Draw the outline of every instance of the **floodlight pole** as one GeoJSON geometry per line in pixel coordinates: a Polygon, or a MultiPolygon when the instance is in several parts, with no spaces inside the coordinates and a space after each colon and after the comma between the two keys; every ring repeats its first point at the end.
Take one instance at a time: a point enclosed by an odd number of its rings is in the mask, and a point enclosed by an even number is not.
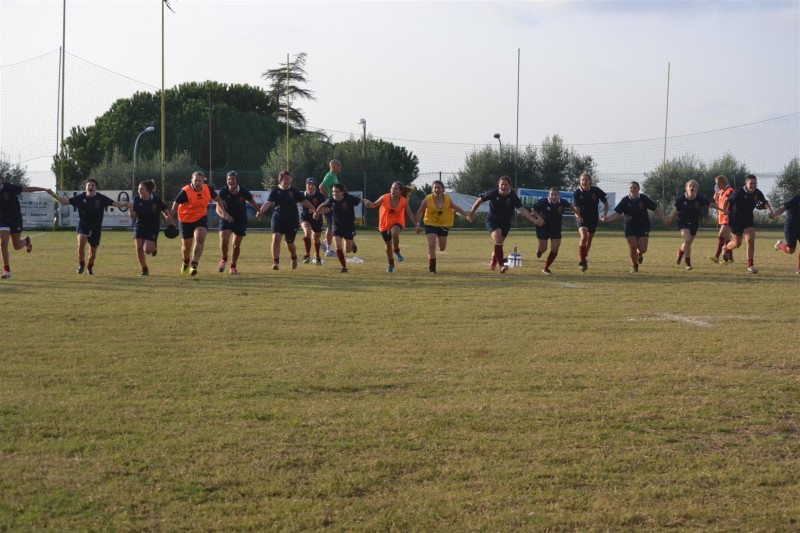
{"type": "Polygon", "coordinates": [[[496,138],[499,144],[499,152],[502,158],[502,147],[501,134],[499,133],[495,133],[494,136],[495,140],[496,138]]]}
{"type": "MultiPolygon", "coordinates": [[[[358,122],[362,127],[363,151],[363,157],[362,162],[364,186],[363,187],[363,198],[366,199],[367,189],[367,150],[366,127],[366,121],[363,117],[358,122]]],[[[362,205],[362,226],[366,228],[366,211],[362,205]]]]}
{"type": "Polygon", "coordinates": [[[155,130],[154,126],[148,126],[138,134],[135,140],[133,154],[133,161],[132,184],[132,188],[131,201],[132,201],[136,193],[135,175],[136,173],[137,155],[138,145],[140,138],[143,134],[152,132],[155,130]]]}

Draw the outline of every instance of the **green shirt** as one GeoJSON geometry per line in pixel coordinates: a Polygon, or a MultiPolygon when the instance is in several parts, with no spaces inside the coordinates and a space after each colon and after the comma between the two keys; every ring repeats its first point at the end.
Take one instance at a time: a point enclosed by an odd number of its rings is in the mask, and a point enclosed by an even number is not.
{"type": "Polygon", "coordinates": [[[329,197],[332,193],[332,189],[334,185],[338,183],[338,176],[334,172],[330,171],[325,175],[320,185],[320,188],[324,186],[327,191],[327,195],[323,190],[322,193],[329,197]]]}

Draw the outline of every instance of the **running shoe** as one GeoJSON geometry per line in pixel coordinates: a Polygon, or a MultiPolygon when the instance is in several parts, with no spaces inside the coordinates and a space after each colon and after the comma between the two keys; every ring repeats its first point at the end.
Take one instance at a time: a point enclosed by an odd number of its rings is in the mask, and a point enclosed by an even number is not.
{"type": "Polygon", "coordinates": [[[192,265],[189,272],[190,276],[196,276],[198,272],[197,267],[192,265]]]}
{"type": "Polygon", "coordinates": [[[402,262],[404,261],[404,257],[402,256],[400,252],[395,252],[395,256],[396,256],[398,262],[402,262]]]}
{"type": "Polygon", "coordinates": [[[781,249],[780,247],[783,243],[783,241],[779,239],[774,246],[774,250],[777,251],[781,251],[781,249]]]}
{"type": "Polygon", "coordinates": [[[84,270],[84,268],[83,266],[79,266],[76,271],[77,274],[83,274],[84,270]]]}
{"type": "Polygon", "coordinates": [[[352,253],[357,253],[358,248],[356,243],[353,240],[352,253]]]}
{"type": "Polygon", "coordinates": [[[509,268],[507,264],[504,263],[500,268],[500,273],[503,274],[507,272],[509,268]]]}
{"type": "Polygon", "coordinates": [[[32,245],[31,240],[29,236],[24,237],[24,241],[27,253],[31,253],[32,249],[32,245]]]}
{"type": "Polygon", "coordinates": [[[685,268],[685,270],[689,271],[693,270],[693,267],[690,265],[686,265],[685,268]]]}
{"type": "Polygon", "coordinates": [[[93,272],[92,267],[87,267],[87,269],[86,270],[88,275],[93,276],[93,272]]]}
{"type": "Polygon", "coordinates": [[[188,273],[189,269],[189,265],[184,263],[182,263],[181,270],[181,274],[185,274],[188,273]]]}
{"type": "Polygon", "coordinates": [[[723,263],[728,263],[730,259],[729,260],[729,255],[727,251],[725,251],[722,256],[723,263]]]}
{"type": "Polygon", "coordinates": [[[291,259],[291,267],[293,270],[297,268],[298,264],[297,258],[296,257],[291,259]]]}
{"type": "Polygon", "coordinates": [[[230,274],[233,275],[237,275],[238,273],[237,267],[231,267],[230,270],[230,274]]]}
{"type": "Polygon", "coordinates": [[[719,258],[716,256],[708,256],[708,259],[714,263],[718,263],[719,262],[719,258]]]}
{"type": "Polygon", "coordinates": [[[393,264],[389,264],[386,270],[387,273],[392,273],[394,270],[394,266],[393,264]]]}
{"type": "Polygon", "coordinates": [[[157,249],[154,249],[152,253],[152,257],[155,257],[157,255],[158,251],[157,249]]]}
{"type": "Polygon", "coordinates": [[[314,264],[318,266],[322,265],[322,261],[321,257],[318,256],[314,258],[314,264]]]}
{"type": "Polygon", "coordinates": [[[303,263],[305,264],[309,264],[311,260],[309,256],[307,255],[306,254],[303,258],[303,263]]]}
{"type": "Polygon", "coordinates": [[[631,269],[630,272],[633,273],[638,273],[638,265],[634,265],[631,269]]]}
{"type": "Polygon", "coordinates": [[[583,272],[587,271],[588,265],[587,261],[583,261],[579,263],[580,270],[583,272]]]}
{"type": "Polygon", "coordinates": [[[541,251],[537,250],[536,255],[537,258],[541,258],[541,257],[543,253],[543,251],[541,251]]]}
{"type": "Polygon", "coordinates": [[[279,270],[279,263],[273,263],[272,268],[272,270],[276,271],[279,270]]]}
{"type": "Polygon", "coordinates": [[[140,277],[145,276],[149,276],[149,271],[146,270],[142,270],[139,274],[140,277]]]}
{"type": "Polygon", "coordinates": [[[218,270],[220,273],[224,272],[225,268],[226,262],[225,260],[221,259],[218,264],[218,270]]]}
{"type": "Polygon", "coordinates": [[[346,273],[348,272],[348,268],[346,267],[342,267],[340,271],[340,273],[346,273]]]}
{"type": "Polygon", "coordinates": [[[643,262],[643,257],[644,259],[643,253],[639,253],[637,258],[638,264],[642,264],[643,262]]]}
{"type": "Polygon", "coordinates": [[[752,274],[756,274],[758,273],[758,269],[754,265],[747,268],[747,272],[752,274]]]}
{"type": "Polygon", "coordinates": [[[336,256],[336,252],[332,249],[328,249],[325,255],[329,257],[334,257],[336,256]]]}
{"type": "Polygon", "coordinates": [[[548,268],[544,268],[543,270],[542,268],[542,273],[549,276],[550,275],[552,275],[552,273],[550,269],[548,268]]]}
{"type": "Polygon", "coordinates": [[[1,274],[0,279],[10,279],[11,277],[11,272],[9,271],[4,271],[2,275],[1,274]]]}

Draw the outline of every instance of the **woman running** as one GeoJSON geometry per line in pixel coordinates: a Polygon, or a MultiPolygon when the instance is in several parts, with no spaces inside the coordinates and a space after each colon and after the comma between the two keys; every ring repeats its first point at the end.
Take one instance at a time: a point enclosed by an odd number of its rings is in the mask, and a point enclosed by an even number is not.
{"type": "MultiPolygon", "coordinates": [[[[720,255],[727,244],[731,239],[731,232],[729,224],[729,217],[727,213],[718,210],[718,220],[719,230],[717,238],[718,243],[715,254],[708,258],[718,264],[720,255]]],[[[726,200],[734,190],[729,184],[727,179],[724,175],[720,175],[715,178],[715,183],[716,189],[713,197],[714,201],[718,206],[722,206],[726,200]]],[[[733,263],[733,251],[725,251],[722,256],[724,263],[733,263]]]]}
{"type": "Polygon", "coordinates": [[[133,201],[133,206],[128,215],[134,220],[134,241],[137,254],[141,267],[140,276],[149,276],[149,270],[146,260],[146,255],[156,256],[157,252],[157,241],[160,230],[160,213],[170,222],[172,215],[165,203],[155,194],[156,184],[154,180],[148,180],[138,183],[138,195],[133,201]]]}
{"type": "Polygon", "coordinates": [[[722,207],[729,212],[729,220],[733,239],[724,248],[729,252],[741,246],[743,238],[746,244],[747,266],[747,273],[755,274],[759,271],[754,264],[755,232],[754,216],[753,211],[757,208],[766,208],[771,216],[773,210],[763,193],[757,187],[757,177],[749,174],[745,179],[745,185],[735,190],[725,201],[722,207]]]}
{"type": "Polygon", "coordinates": [[[725,213],[720,206],[701,195],[697,194],[698,182],[690,179],[685,186],[685,193],[677,198],[674,205],[675,209],[665,223],[670,225],[677,217],[677,226],[683,239],[682,243],[677,252],[676,262],[679,266],[684,259],[686,270],[692,270],[691,253],[691,248],[699,227],[699,222],[703,209],[709,206],[719,210],[721,214],[725,213]]]}
{"type": "Polygon", "coordinates": [[[454,224],[454,211],[465,217],[471,222],[475,221],[473,215],[469,213],[452,203],[450,196],[444,192],[445,187],[442,181],[437,180],[432,183],[432,193],[426,196],[418,209],[416,227],[416,232],[419,233],[424,230],[420,226],[420,221],[425,223],[424,229],[428,243],[428,262],[430,274],[437,274],[436,248],[438,243],[439,251],[445,251],[449,230],[454,224]]]}
{"type": "MultiPolygon", "coordinates": [[[[773,248],[777,251],[782,251],[788,254],[793,254],[796,248],[797,242],[800,235],[800,195],[795,195],[788,201],[770,215],[770,218],[775,218],[781,214],[786,213],[784,228],[784,235],[786,243],[779,239],[773,248]]],[[[800,254],[798,257],[798,265],[797,274],[800,274],[800,254]]]]}
{"type": "Polygon", "coordinates": [[[33,250],[30,237],[21,238],[23,223],[21,207],[19,201],[19,196],[24,192],[46,192],[55,198],[53,190],[37,187],[20,186],[6,181],[0,173],[0,249],[2,253],[3,267],[3,272],[0,279],[7,279],[11,278],[9,250],[8,246],[10,241],[14,250],[19,250],[24,247],[29,254],[33,250]]]}
{"type": "Polygon", "coordinates": [[[417,226],[417,221],[407,201],[408,194],[415,190],[415,186],[405,186],[401,181],[394,181],[389,193],[383,195],[374,202],[366,201],[364,205],[368,208],[379,208],[379,230],[384,241],[388,264],[386,272],[391,274],[394,270],[396,257],[398,262],[402,262],[404,258],[400,252],[399,240],[400,234],[405,227],[406,214],[417,226]]]}
{"type": "Polygon", "coordinates": [[[558,254],[562,236],[563,214],[565,210],[571,210],[575,215],[580,227],[582,220],[580,209],[574,206],[568,201],[560,198],[558,187],[549,188],[548,197],[540,200],[532,207],[533,211],[543,218],[544,224],[536,229],[538,244],[536,255],[539,259],[547,249],[550,240],[550,252],[547,257],[542,273],[546,275],[551,275],[550,267],[558,254]]]}
{"type": "Polygon", "coordinates": [[[337,256],[341,265],[341,273],[347,273],[348,269],[346,265],[345,253],[355,252],[353,240],[355,233],[355,207],[361,204],[366,205],[367,200],[355,196],[348,193],[344,184],[338,183],[332,186],[332,195],[316,209],[317,216],[327,213],[331,213],[331,227],[337,256]]]}
{"type": "Polygon", "coordinates": [[[602,202],[604,206],[603,216],[607,216],[609,206],[606,194],[603,190],[593,185],[593,179],[590,173],[584,171],[580,176],[580,185],[573,193],[573,205],[579,209],[581,216],[576,218],[580,238],[579,245],[579,266],[582,272],[588,269],[588,254],[600,219],[598,203],[602,202]]]}
{"type": "Polygon", "coordinates": [[[322,224],[322,219],[314,214],[315,209],[325,201],[326,197],[318,190],[317,181],[314,177],[310,177],[306,179],[306,189],[304,195],[305,199],[311,203],[314,209],[309,209],[304,204],[300,215],[301,227],[304,233],[303,241],[305,248],[305,254],[302,261],[306,264],[311,262],[310,255],[311,251],[312,239],[315,253],[313,261],[315,265],[321,265],[322,261],[320,255],[322,224]]]}

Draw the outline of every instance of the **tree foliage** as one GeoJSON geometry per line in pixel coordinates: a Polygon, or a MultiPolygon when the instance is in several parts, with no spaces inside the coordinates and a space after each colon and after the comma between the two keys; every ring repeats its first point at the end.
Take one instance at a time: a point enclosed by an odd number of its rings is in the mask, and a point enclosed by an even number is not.
{"type": "MultiPolygon", "coordinates": [[[[192,162],[190,155],[186,152],[175,154],[165,161],[163,188],[161,181],[160,157],[157,153],[147,158],[137,159],[137,167],[134,181],[132,162],[125,157],[119,150],[115,150],[108,158],[94,168],[89,177],[98,180],[99,188],[109,190],[130,190],[143,180],[153,179],[157,185],[157,193],[167,202],[171,201],[177,194],[182,187],[189,183],[192,173],[201,168],[192,162]]],[[[217,189],[222,184],[216,184],[217,189]]],[[[75,189],[84,188],[80,186],[75,189]]]]}
{"type": "Polygon", "coordinates": [[[540,147],[529,145],[522,148],[517,156],[515,148],[507,146],[497,149],[492,146],[487,146],[468,154],[465,160],[464,167],[448,185],[452,189],[465,194],[478,195],[485,191],[496,187],[498,178],[503,175],[515,178],[515,167],[517,185],[521,188],[543,189],[555,186],[562,190],[574,189],[578,185],[580,174],[585,171],[594,172],[594,162],[592,156],[579,154],[573,148],[565,146],[559,135],[547,136],[540,147]]]}
{"type": "Polygon", "coordinates": [[[749,172],[746,164],[739,162],[732,154],[728,153],[707,165],[696,156],[691,154],[686,154],[663,163],[652,171],[645,173],[645,179],[642,185],[643,191],[663,208],[672,205],[677,197],[685,192],[685,183],[691,179],[697,180],[699,187],[697,192],[709,198],[713,196],[715,183],[714,178],[719,175],[724,175],[732,185],[742,185],[745,177],[749,172]]]}
{"type": "Polygon", "coordinates": [[[774,208],[778,208],[782,203],[788,200],[795,195],[800,194],[800,158],[795,157],[785,166],[778,178],[769,196],[770,203],[774,208]]]}
{"type": "MultiPolygon", "coordinates": [[[[245,85],[227,85],[214,82],[186,83],[166,91],[166,114],[167,118],[166,153],[187,152],[194,165],[207,169],[246,168],[258,168],[263,161],[264,149],[269,150],[283,133],[284,128],[273,118],[277,105],[263,89],[245,85]]],[[[65,142],[65,161],[66,188],[79,187],[90,176],[93,168],[114,155],[116,149],[122,156],[132,160],[134,140],[146,126],[160,124],[160,93],[137,92],[130,98],[117,100],[106,113],[97,118],[92,126],[72,128],[65,142]]],[[[142,136],[138,146],[138,157],[145,159],[161,152],[160,128],[142,136]]],[[[60,175],[61,157],[56,154],[52,168],[56,176],[60,175]]]]}
{"type": "Polygon", "coordinates": [[[12,163],[11,159],[3,152],[0,152],[0,175],[4,181],[25,187],[30,185],[30,180],[26,175],[27,169],[19,163],[12,163]]]}
{"type": "Polygon", "coordinates": [[[277,107],[274,111],[274,117],[285,125],[288,110],[289,124],[294,128],[302,129],[306,127],[307,122],[302,109],[296,107],[291,104],[301,99],[314,100],[313,92],[303,87],[308,81],[305,69],[306,53],[300,53],[294,57],[294,60],[287,63],[282,63],[280,67],[266,70],[262,74],[262,78],[270,82],[269,97],[276,103],[277,107]]]}

